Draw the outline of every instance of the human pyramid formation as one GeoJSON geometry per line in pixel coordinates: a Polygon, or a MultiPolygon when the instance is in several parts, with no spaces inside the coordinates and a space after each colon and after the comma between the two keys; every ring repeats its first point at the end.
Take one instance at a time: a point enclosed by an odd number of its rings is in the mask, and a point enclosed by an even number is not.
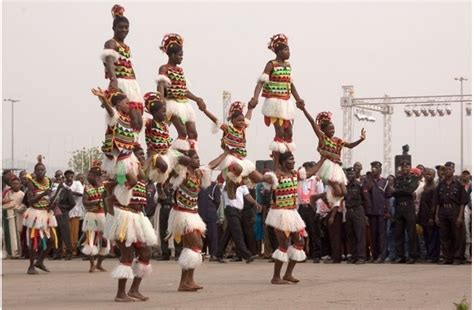
{"type": "MultiPolygon", "coordinates": [[[[292,81],[288,40],[284,34],[273,35],[267,47],[275,53],[276,58],[268,62],[256,85],[253,97],[247,105],[238,101],[231,104],[226,122],[222,124],[207,108],[205,102],[188,89],[181,63],[183,59],[183,39],[179,34],[171,33],[164,36],[160,48],[168,57],[168,63],[159,68],[156,92],[147,92],[143,97],[133,69],[130,49],[124,42],[129,30],[129,21],[124,15],[124,7],[116,5],[112,8],[114,37],[106,42],[102,56],[106,78],[111,80],[107,90],[92,89],[106,111],[107,128],[102,148],[104,156],[102,163],[95,163],[90,171],[83,201],[87,211],[82,229],[87,232],[82,252],[91,257],[91,270],[104,270],[101,264],[112,242],[119,248],[121,256],[111,275],[119,281],[115,301],[148,300],[139,291],[141,279],[151,273],[151,246],[157,244],[157,237],[151,224],[142,211],[146,203],[146,181],[156,182],[159,196],[165,195],[164,187],[173,188],[173,204],[168,223],[168,237],[183,243],[183,250],[178,261],[182,269],[178,291],[194,291],[204,288],[194,282],[194,271],[202,262],[202,237],[206,230],[206,225],[197,213],[197,199],[200,189],[210,185],[212,170],[218,170],[226,181],[226,190],[230,199],[235,199],[236,188],[246,182],[265,182],[273,191],[273,202],[265,223],[275,228],[279,247],[273,254],[275,264],[272,284],[299,283],[292,275],[295,264],[307,259],[303,250],[305,225],[296,209],[297,182],[316,174],[329,186],[327,194],[330,205],[337,207],[345,193],[346,178],[341,166],[341,151],[343,147],[353,148],[365,139],[365,130],[361,131],[361,137],[358,141],[350,143],[334,136],[335,129],[329,112],[319,113],[315,120],[307,110],[292,81]],[[275,171],[261,175],[247,158],[246,131],[261,92],[265,99],[262,110],[267,126],[273,125],[276,135],[270,145],[275,171]],[[312,168],[295,171],[294,146],[292,138],[292,130],[296,107],[303,111],[319,140],[318,149],[322,159],[312,168]],[[221,142],[222,154],[204,166],[200,165],[195,116],[190,100],[212,121],[215,131],[222,130],[221,142]],[[136,141],[144,126],[147,154],[136,141]],[[174,126],[178,134],[176,139],[170,138],[169,123],[174,126]],[[125,288],[127,279],[134,280],[127,294],[125,288]],[[284,276],[280,275],[282,266],[287,261],[288,266],[284,276]],[[99,259],[96,266],[94,258],[97,254],[99,259]],[[144,117],[144,112],[153,117],[144,117]]],[[[45,246],[35,248],[43,251],[51,246],[56,221],[49,208],[50,202],[47,194],[51,187],[51,180],[44,176],[44,166],[40,161],[35,167],[35,174],[30,183],[33,192],[32,203],[25,216],[25,225],[30,229],[31,245],[41,240],[45,246]]],[[[46,271],[43,252],[34,265],[32,256],[28,273],[36,273],[34,266],[46,271]]]]}

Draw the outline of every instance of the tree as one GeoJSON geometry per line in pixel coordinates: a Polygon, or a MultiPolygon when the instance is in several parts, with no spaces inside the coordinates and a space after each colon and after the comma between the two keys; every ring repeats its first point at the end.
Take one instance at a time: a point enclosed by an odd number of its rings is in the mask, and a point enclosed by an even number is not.
{"type": "Polygon", "coordinates": [[[87,174],[94,160],[101,160],[103,155],[99,147],[95,147],[87,149],[84,146],[81,150],[77,150],[72,153],[72,156],[69,161],[68,165],[76,174],[80,173],[87,174]]]}

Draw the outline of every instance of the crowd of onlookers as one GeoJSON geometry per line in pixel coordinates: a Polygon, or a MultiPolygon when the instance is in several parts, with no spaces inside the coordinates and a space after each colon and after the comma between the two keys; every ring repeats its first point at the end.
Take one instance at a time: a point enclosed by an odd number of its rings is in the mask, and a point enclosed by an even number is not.
{"type": "MultiPolygon", "coordinates": [[[[419,165],[412,168],[408,162],[402,163],[396,175],[382,177],[382,164],[376,161],[371,163],[371,170],[364,174],[360,162],[345,170],[348,181],[345,198],[340,206],[329,207],[325,194],[326,187],[316,176],[299,182],[297,204],[299,213],[306,224],[305,243],[308,260],[313,262],[336,263],[346,260],[350,263],[359,264],[370,262],[462,264],[471,260],[471,173],[466,170],[457,176],[453,175],[455,165],[450,162],[432,169],[419,165]]],[[[273,228],[265,225],[265,219],[272,202],[272,192],[262,183],[253,187],[242,185],[237,189],[236,198],[230,207],[224,181],[218,177],[210,186],[199,193],[199,213],[207,226],[203,252],[210,261],[226,263],[229,258],[233,261],[252,261],[258,257],[270,259],[278,244],[273,228]],[[227,212],[231,206],[236,212],[227,212]],[[245,253],[250,253],[250,260],[245,253]]],[[[82,201],[85,179],[82,174],[76,174],[69,169],[64,172],[57,170],[52,178],[54,191],[63,188],[51,207],[58,222],[59,246],[49,254],[50,259],[71,259],[81,255],[82,232],[81,225],[85,211],[82,201]]],[[[4,170],[2,178],[3,232],[3,257],[28,258],[27,232],[22,223],[22,216],[28,205],[25,195],[28,184],[28,172],[4,170]]],[[[160,239],[159,245],[154,249],[154,257],[159,260],[169,260],[179,256],[180,245],[166,239],[168,218],[173,202],[171,189],[164,186],[165,195],[158,197],[156,186],[151,181],[147,186],[147,205],[143,212],[148,216],[160,239]]],[[[302,165],[309,169],[315,162],[307,162],[302,165]]]]}

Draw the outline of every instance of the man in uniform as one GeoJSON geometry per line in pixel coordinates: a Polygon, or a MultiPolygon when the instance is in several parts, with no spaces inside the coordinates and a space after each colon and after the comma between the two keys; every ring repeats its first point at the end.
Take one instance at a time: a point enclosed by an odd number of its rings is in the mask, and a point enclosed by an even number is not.
{"type": "Polygon", "coordinates": [[[400,175],[396,177],[394,187],[393,195],[395,198],[395,240],[398,259],[393,262],[398,263],[406,263],[411,264],[415,263],[418,256],[418,252],[416,244],[416,213],[413,194],[418,186],[418,178],[414,176],[410,175],[410,163],[406,160],[402,160],[400,163],[401,166],[400,175]],[[408,236],[409,256],[408,260],[405,258],[405,230],[408,236]]]}
{"type": "Polygon", "coordinates": [[[392,195],[388,180],[382,177],[381,178],[382,165],[378,160],[371,163],[371,172],[367,177],[364,183],[364,186],[368,194],[369,200],[366,214],[368,216],[371,233],[372,247],[372,260],[376,263],[384,263],[387,256],[387,239],[386,234],[387,230],[386,223],[389,217],[388,210],[387,199],[392,195]]]}
{"type": "Polygon", "coordinates": [[[436,191],[436,221],[440,228],[440,235],[443,259],[439,264],[453,264],[458,265],[464,263],[464,208],[468,201],[468,195],[462,183],[454,179],[454,174],[455,166],[453,162],[446,162],[445,167],[445,174],[444,178],[438,185],[436,191]]]}
{"type": "Polygon", "coordinates": [[[365,208],[367,204],[367,196],[360,182],[356,180],[356,176],[354,168],[350,167],[346,169],[346,174],[348,181],[347,188],[347,192],[345,196],[346,216],[347,239],[348,237],[351,253],[351,259],[348,263],[360,264],[364,264],[366,257],[366,242],[365,233],[366,223],[365,208]]]}

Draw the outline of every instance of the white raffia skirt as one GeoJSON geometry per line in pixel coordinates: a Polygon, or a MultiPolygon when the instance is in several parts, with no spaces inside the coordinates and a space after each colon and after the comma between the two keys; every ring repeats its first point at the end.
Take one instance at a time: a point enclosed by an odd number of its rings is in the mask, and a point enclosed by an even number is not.
{"type": "Polygon", "coordinates": [[[296,111],[296,104],[291,98],[287,100],[275,98],[265,98],[262,109],[262,114],[268,117],[282,119],[291,121],[294,120],[296,111]]]}
{"type": "Polygon", "coordinates": [[[136,79],[128,79],[118,78],[117,81],[118,88],[127,96],[130,102],[144,103],[143,102],[143,97],[140,86],[139,85],[136,79]]]}
{"type": "Polygon", "coordinates": [[[282,231],[289,232],[299,232],[305,230],[305,224],[303,220],[299,214],[296,209],[277,209],[271,208],[268,213],[265,224],[275,228],[282,231]]]}
{"type": "Polygon", "coordinates": [[[103,213],[86,212],[84,218],[82,227],[82,231],[99,231],[103,232],[105,229],[105,214],[103,213]]]}
{"type": "Polygon", "coordinates": [[[114,179],[117,174],[132,175],[137,175],[138,173],[139,162],[135,155],[134,156],[133,151],[130,156],[126,158],[121,160],[117,160],[118,155],[114,155],[112,159],[111,159],[106,156],[104,156],[101,167],[102,170],[106,171],[107,176],[114,179]]]}
{"type": "Polygon", "coordinates": [[[50,227],[57,227],[57,222],[55,217],[53,211],[47,211],[46,209],[42,210],[29,207],[25,212],[23,216],[23,225],[30,229],[33,228],[40,230],[48,231],[50,227]]]}
{"type": "Polygon", "coordinates": [[[167,119],[171,119],[172,116],[176,116],[180,118],[183,123],[192,122],[196,122],[196,120],[195,113],[191,104],[189,101],[185,102],[179,102],[175,100],[171,99],[167,99],[166,102],[166,107],[167,119]]]}
{"type": "Polygon", "coordinates": [[[147,158],[144,167],[149,179],[160,184],[164,183],[168,178],[172,170],[174,170],[178,163],[178,160],[181,155],[181,153],[175,150],[171,149],[164,155],[159,154],[155,154],[147,158]],[[155,160],[160,157],[166,162],[167,166],[167,170],[162,174],[158,169],[154,167],[155,160]]]}
{"type": "Polygon", "coordinates": [[[198,213],[194,213],[183,211],[173,209],[175,208],[171,209],[168,221],[168,234],[167,238],[172,238],[179,242],[180,242],[182,236],[186,234],[194,231],[198,231],[202,234],[204,234],[206,230],[206,225],[198,213]]]}
{"type": "Polygon", "coordinates": [[[241,166],[242,168],[242,172],[238,178],[236,177],[231,173],[227,173],[227,177],[229,177],[233,182],[240,183],[241,179],[249,176],[252,172],[256,170],[255,166],[251,161],[246,158],[242,159],[240,159],[234,156],[235,155],[228,154],[215,169],[221,171],[225,171],[231,164],[235,163],[241,166]]]}
{"type": "Polygon", "coordinates": [[[341,166],[340,165],[335,163],[328,159],[326,159],[323,163],[321,167],[318,172],[318,175],[324,183],[328,184],[326,183],[329,181],[335,182],[341,184],[347,184],[347,179],[345,174],[341,166]]]}
{"type": "Polygon", "coordinates": [[[137,213],[121,209],[117,207],[114,207],[114,215],[108,214],[106,216],[106,221],[104,235],[106,239],[124,242],[127,247],[132,245],[132,243],[139,242],[144,243],[148,246],[152,246],[157,244],[157,236],[148,218],[141,212],[137,213]]]}

